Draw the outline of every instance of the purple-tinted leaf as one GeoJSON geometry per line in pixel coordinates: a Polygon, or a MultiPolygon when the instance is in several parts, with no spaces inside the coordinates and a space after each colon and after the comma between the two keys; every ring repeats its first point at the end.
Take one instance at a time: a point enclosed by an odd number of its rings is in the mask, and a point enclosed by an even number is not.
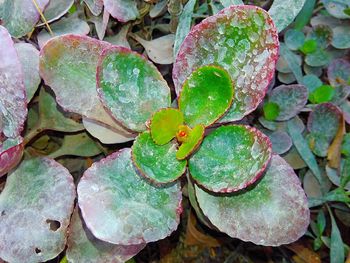
{"type": "MultiPolygon", "coordinates": [[[[45,9],[44,13],[43,13],[48,23],[52,22],[59,19],[60,18],[67,13],[74,3],[74,0],[51,0],[45,9]]],[[[38,25],[42,26],[46,23],[42,23],[38,25]]]]}
{"type": "Polygon", "coordinates": [[[271,162],[263,178],[253,187],[246,191],[232,195],[213,195],[203,190],[199,187],[195,186],[197,199],[203,212],[216,227],[221,231],[226,233],[232,237],[237,238],[257,244],[269,246],[276,246],[293,242],[299,238],[306,232],[309,222],[309,211],[305,194],[300,184],[299,179],[292,169],[282,158],[277,155],[273,155],[271,162]]]}
{"type": "Polygon", "coordinates": [[[83,0],[86,4],[90,10],[93,15],[97,16],[102,12],[103,6],[103,0],[83,0]]]}
{"type": "Polygon", "coordinates": [[[272,20],[266,12],[258,7],[250,6],[232,6],[222,10],[221,12],[204,20],[193,28],[184,41],[179,51],[173,70],[173,77],[177,94],[179,93],[185,81],[193,71],[204,65],[212,64],[220,66],[227,70],[232,79],[235,90],[235,95],[233,104],[227,114],[223,117],[222,121],[227,121],[238,120],[255,109],[261,101],[265,94],[268,85],[273,76],[276,61],[278,57],[278,38],[276,30],[272,20]]]}
{"type": "Polygon", "coordinates": [[[334,0],[322,0],[322,2],[324,5],[326,9],[329,14],[336,18],[343,19],[345,19],[350,18],[350,16],[345,13],[344,10],[349,7],[350,7],[350,3],[346,0],[338,0],[340,1],[334,0]]]}
{"type": "Polygon", "coordinates": [[[72,263],[78,263],[82,262],[87,263],[94,263],[98,262],[109,263],[122,263],[133,257],[135,255],[145,247],[145,244],[125,246],[108,243],[100,240],[94,237],[90,231],[86,226],[83,221],[79,212],[78,206],[76,207],[73,214],[69,228],[69,233],[67,243],[68,247],[66,253],[67,259],[72,263]]]}
{"type": "Polygon", "coordinates": [[[95,26],[96,32],[100,40],[103,40],[107,27],[109,21],[110,15],[106,9],[105,9],[103,13],[103,16],[94,17],[94,16],[89,19],[95,24],[95,26]]]}
{"type": "Polygon", "coordinates": [[[272,145],[272,151],[277,154],[282,154],[286,152],[290,149],[292,145],[292,141],[288,134],[286,132],[280,131],[276,131],[269,135],[272,145]]]}
{"type": "Polygon", "coordinates": [[[349,80],[350,82],[350,62],[344,59],[334,59],[330,64],[327,71],[328,79],[331,85],[335,87],[343,85],[350,85],[349,80]]]}
{"type": "Polygon", "coordinates": [[[4,175],[18,164],[22,157],[23,152],[24,148],[22,136],[17,138],[13,139],[8,139],[1,143],[0,144],[0,177],[4,175]]]}
{"type": "Polygon", "coordinates": [[[274,102],[279,106],[280,112],[276,120],[283,121],[290,119],[297,115],[304,106],[306,105],[308,97],[308,91],[306,87],[302,85],[296,85],[283,85],[279,86],[272,90],[271,94],[269,96],[269,102],[274,102]]]}
{"type": "Polygon", "coordinates": [[[20,62],[12,40],[6,28],[0,26],[0,100],[0,138],[2,133],[7,137],[16,138],[22,130],[27,114],[27,102],[22,70],[20,62]]]}
{"type": "Polygon", "coordinates": [[[340,107],[343,113],[345,121],[346,121],[346,123],[350,124],[350,102],[347,100],[346,100],[338,107],[340,107]]]}
{"type": "Polygon", "coordinates": [[[316,106],[309,116],[307,125],[309,133],[307,137],[311,150],[317,155],[323,157],[327,156],[327,151],[338,130],[340,124],[340,120],[342,113],[339,108],[330,103],[323,103],[316,106]]]}
{"type": "Polygon", "coordinates": [[[146,123],[158,109],[169,107],[171,102],[170,93],[170,89],[160,73],[155,66],[137,53],[123,47],[113,47],[105,50],[102,54],[98,63],[97,72],[97,90],[102,101],[111,115],[123,125],[129,129],[137,131],[142,131],[146,130],[146,123]]]}
{"type": "Polygon", "coordinates": [[[278,76],[277,76],[279,81],[285,84],[290,84],[296,81],[295,75],[292,73],[284,73],[278,72],[278,76]]]}
{"type": "Polygon", "coordinates": [[[111,155],[92,165],[84,174],[78,185],[78,199],[83,218],[87,226],[96,238],[112,243],[123,245],[139,244],[156,241],[164,238],[169,235],[176,229],[179,222],[179,215],[182,211],[181,202],[182,197],[180,183],[162,187],[157,187],[151,184],[137,174],[131,160],[131,149],[125,149],[111,155]]]}
{"type": "Polygon", "coordinates": [[[333,33],[332,43],[332,46],[338,49],[346,49],[350,48],[350,25],[349,23],[345,23],[340,26],[338,26],[332,29],[333,33]]]}
{"type": "Polygon", "coordinates": [[[104,0],[104,6],[107,11],[115,18],[119,21],[122,22],[127,22],[131,20],[135,20],[139,15],[139,12],[137,8],[137,4],[136,0],[104,0]]]}
{"type": "Polygon", "coordinates": [[[307,167],[307,165],[304,160],[303,160],[298,152],[294,146],[292,146],[292,147],[288,152],[288,153],[283,156],[284,160],[295,170],[300,169],[307,167]]]}
{"type": "Polygon", "coordinates": [[[304,175],[303,182],[303,188],[308,198],[322,198],[322,192],[321,187],[318,181],[311,171],[312,170],[308,170],[308,172],[304,175]]]}
{"type": "MultiPolygon", "coordinates": [[[[330,167],[327,164],[326,169],[326,174],[331,182],[335,185],[339,187],[341,184],[341,178],[339,174],[339,171],[330,167]]],[[[343,169],[346,169],[345,165],[345,161],[343,160],[342,159],[340,170],[340,172],[343,172],[343,169]]],[[[346,182],[348,183],[344,186],[345,189],[350,191],[350,182],[346,182]]]]}
{"type": "MultiPolygon", "coordinates": [[[[34,4],[33,0],[2,0],[0,3],[0,20],[2,20],[2,25],[6,27],[12,36],[18,38],[23,36],[30,32],[34,28],[35,24],[39,21],[40,15],[34,4]]],[[[42,12],[46,6],[49,2],[49,0],[36,0],[36,3],[42,12]]]]}
{"type": "Polygon", "coordinates": [[[0,196],[0,209],[1,213],[0,228],[0,257],[9,262],[42,262],[56,257],[65,247],[67,229],[74,206],[75,192],[75,188],[72,177],[69,173],[67,169],[51,159],[45,158],[23,161],[15,171],[8,175],[7,181],[5,187],[0,196]]]}
{"type": "Polygon", "coordinates": [[[259,179],[268,164],[271,154],[271,143],[267,136],[254,128],[248,126],[238,125],[231,125],[229,126],[222,126],[206,136],[197,152],[189,159],[189,167],[190,173],[194,180],[199,184],[211,191],[225,193],[237,191],[245,188],[259,179]]]}
{"type": "Polygon", "coordinates": [[[22,67],[24,79],[24,85],[26,89],[27,100],[28,104],[33,97],[41,81],[39,73],[39,51],[32,45],[28,43],[18,43],[14,45],[16,50],[22,67]]]}

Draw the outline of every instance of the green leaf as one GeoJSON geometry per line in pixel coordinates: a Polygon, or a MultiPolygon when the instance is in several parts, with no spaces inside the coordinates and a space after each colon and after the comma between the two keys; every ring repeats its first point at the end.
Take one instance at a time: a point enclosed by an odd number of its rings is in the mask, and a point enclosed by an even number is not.
{"type": "Polygon", "coordinates": [[[164,238],[171,234],[177,227],[180,219],[180,214],[182,210],[181,204],[182,196],[180,183],[174,183],[170,185],[159,187],[152,184],[137,174],[131,159],[131,150],[127,148],[115,153],[96,163],[85,172],[78,185],[78,201],[84,221],[94,236],[99,239],[110,243],[122,245],[142,244],[159,240],[164,238]]]}
{"type": "Polygon", "coordinates": [[[137,137],[132,147],[132,153],[133,161],[135,165],[142,175],[149,179],[158,183],[168,183],[173,181],[180,177],[184,173],[186,169],[187,161],[185,160],[179,161],[176,157],[177,145],[174,141],[164,145],[159,145],[155,144],[149,132],[144,132],[137,137]]]}
{"type": "Polygon", "coordinates": [[[175,137],[180,125],[182,125],[184,121],[183,113],[177,109],[169,108],[165,108],[167,109],[162,109],[158,111],[153,115],[150,126],[150,130],[152,138],[156,144],[161,145],[167,144],[170,141],[175,137]]]}
{"type": "Polygon", "coordinates": [[[318,236],[322,236],[323,233],[325,229],[326,225],[326,220],[325,215],[322,209],[321,209],[318,214],[317,219],[318,235],[318,236]]]}
{"type": "Polygon", "coordinates": [[[192,129],[188,135],[188,137],[181,145],[178,150],[176,154],[176,159],[181,160],[185,159],[193,153],[200,145],[203,139],[204,135],[205,128],[203,125],[199,124],[192,129]]]}
{"type": "Polygon", "coordinates": [[[296,30],[290,29],[286,31],[284,37],[285,43],[288,48],[292,50],[297,50],[302,47],[305,41],[305,36],[303,32],[296,30]]]}
{"type": "Polygon", "coordinates": [[[224,7],[228,7],[232,5],[242,5],[244,4],[242,0],[220,0],[221,3],[224,7]]]}
{"type": "Polygon", "coordinates": [[[208,126],[212,124],[224,114],[231,105],[234,93],[233,85],[230,76],[227,71],[220,67],[216,66],[203,66],[192,73],[184,84],[178,100],[179,108],[183,113],[185,123],[193,127],[196,125],[201,124],[208,126]]]}
{"type": "Polygon", "coordinates": [[[293,52],[287,48],[285,44],[281,42],[280,46],[280,50],[281,56],[283,56],[292,72],[297,80],[297,81],[300,85],[302,82],[303,74],[297,58],[293,52]]]}
{"type": "Polygon", "coordinates": [[[274,102],[266,102],[263,107],[264,115],[265,119],[269,121],[275,121],[278,116],[280,112],[280,109],[278,104],[274,102]]]}
{"type": "Polygon", "coordinates": [[[350,16],[350,7],[343,10],[343,11],[346,15],[350,16]]]}
{"type": "Polygon", "coordinates": [[[189,160],[189,170],[191,175],[196,182],[207,189],[214,192],[220,192],[224,193],[237,191],[245,188],[260,178],[267,165],[271,155],[271,146],[269,138],[254,128],[248,126],[238,125],[230,125],[228,126],[221,126],[205,137],[199,149],[189,160]]]}
{"type": "Polygon", "coordinates": [[[347,84],[350,85],[350,64],[346,59],[340,58],[341,59],[336,59],[332,61],[328,67],[327,74],[329,81],[330,85],[334,87],[342,86],[347,84]]]}
{"type": "Polygon", "coordinates": [[[294,28],[297,30],[302,30],[309,22],[313,12],[316,1],[317,0],[306,0],[304,5],[302,9],[297,16],[294,23],[294,28]]]}
{"type": "Polygon", "coordinates": [[[313,39],[308,39],[308,41],[307,39],[301,47],[300,46],[300,51],[304,53],[305,54],[309,54],[315,52],[317,48],[317,41],[313,39]]]}
{"type": "Polygon", "coordinates": [[[290,243],[300,238],[306,231],[309,224],[310,211],[307,206],[307,200],[298,177],[293,170],[282,158],[277,155],[273,155],[268,169],[260,181],[245,191],[242,191],[232,195],[214,195],[213,193],[205,191],[196,185],[195,189],[198,202],[201,209],[211,222],[215,226],[221,231],[228,234],[229,236],[262,245],[269,246],[278,246],[282,244],[290,243]]]}
{"type": "Polygon", "coordinates": [[[306,64],[312,67],[321,67],[327,65],[330,61],[330,54],[325,50],[321,49],[317,49],[312,53],[308,53],[305,58],[305,60],[306,64]]]}
{"type": "Polygon", "coordinates": [[[115,47],[103,50],[97,69],[97,89],[100,96],[101,100],[113,117],[117,120],[124,126],[129,129],[140,132],[146,130],[146,123],[157,110],[170,106],[170,89],[160,73],[153,64],[137,53],[123,47],[115,47]]]}
{"type": "Polygon", "coordinates": [[[333,32],[332,45],[333,46],[338,49],[346,49],[350,48],[350,43],[349,45],[350,39],[350,26],[346,24],[343,24],[332,29],[333,32]]]}
{"type": "Polygon", "coordinates": [[[343,241],[342,240],[341,234],[339,230],[333,215],[330,209],[329,209],[331,220],[331,224],[332,228],[331,231],[330,250],[330,262],[333,263],[344,263],[345,258],[344,255],[345,254],[343,241]]]}
{"type": "Polygon", "coordinates": [[[344,189],[340,188],[338,188],[329,192],[325,195],[325,200],[329,201],[330,202],[341,202],[348,203],[350,202],[350,198],[347,194],[344,189]]]}
{"type": "Polygon", "coordinates": [[[331,101],[335,93],[335,89],[332,86],[328,85],[321,85],[312,92],[309,95],[309,99],[311,103],[316,104],[322,103],[326,102],[331,101]]]}
{"type": "Polygon", "coordinates": [[[345,188],[350,189],[346,187],[350,181],[350,159],[348,158],[346,158],[341,168],[340,186],[343,188],[345,188]]]}
{"type": "Polygon", "coordinates": [[[321,80],[316,76],[311,74],[303,76],[302,83],[304,85],[308,88],[308,92],[310,93],[314,91],[315,89],[319,87],[323,84],[321,80]]]}

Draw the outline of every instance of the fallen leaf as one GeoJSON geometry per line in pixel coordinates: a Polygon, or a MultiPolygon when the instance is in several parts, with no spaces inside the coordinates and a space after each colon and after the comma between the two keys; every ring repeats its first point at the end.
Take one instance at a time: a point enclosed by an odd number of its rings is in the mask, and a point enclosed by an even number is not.
{"type": "Polygon", "coordinates": [[[321,263],[321,260],[319,255],[312,250],[306,247],[301,244],[297,243],[293,243],[288,245],[285,247],[292,251],[297,255],[293,256],[293,260],[298,263],[321,263]]]}

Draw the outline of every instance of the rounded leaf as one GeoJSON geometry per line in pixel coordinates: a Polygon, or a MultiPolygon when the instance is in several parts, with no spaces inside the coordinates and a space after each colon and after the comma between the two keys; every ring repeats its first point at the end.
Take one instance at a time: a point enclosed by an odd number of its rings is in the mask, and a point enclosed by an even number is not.
{"type": "Polygon", "coordinates": [[[277,154],[283,154],[287,152],[291,148],[293,144],[291,139],[289,135],[286,132],[282,131],[275,131],[269,135],[272,145],[272,151],[277,154]]]}
{"type": "Polygon", "coordinates": [[[169,108],[165,108],[167,109],[162,109],[156,112],[153,116],[151,121],[150,128],[152,138],[156,144],[161,145],[165,144],[172,140],[175,137],[180,125],[182,125],[184,121],[183,113],[177,109],[169,108]]]}
{"type": "Polygon", "coordinates": [[[140,244],[156,241],[164,238],[169,235],[176,229],[179,222],[179,215],[182,210],[181,202],[182,198],[181,188],[179,183],[173,184],[169,186],[157,187],[147,181],[136,173],[135,169],[131,160],[131,149],[123,149],[92,165],[84,174],[78,185],[78,200],[82,215],[87,226],[96,238],[115,244],[123,245],[140,244]]]}
{"type": "Polygon", "coordinates": [[[228,109],[232,103],[234,93],[233,86],[230,76],[227,71],[220,67],[211,65],[201,67],[194,71],[185,82],[181,91],[178,101],[179,109],[184,115],[184,119],[185,123],[193,127],[196,125],[201,124],[208,126],[212,124],[222,116],[228,109]]]}
{"type": "Polygon", "coordinates": [[[0,257],[5,260],[11,262],[43,262],[53,258],[63,251],[65,247],[67,229],[74,206],[75,190],[73,179],[66,168],[51,159],[47,158],[24,160],[17,169],[8,175],[7,181],[5,187],[0,196],[0,211],[1,215],[0,226],[0,257]]]}
{"type": "Polygon", "coordinates": [[[296,85],[283,85],[279,86],[272,90],[271,94],[269,96],[269,102],[276,103],[279,107],[279,114],[275,119],[279,121],[284,121],[290,119],[299,113],[307,103],[308,95],[308,89],[303,85],[294,84],[296,85]]]}
{"type": "Polygon", "coordinates": [[[192,129],[188,135],[188,138],[181,145],[176,153],[176,158],[180,160],[182,160],[186,158],[192,154],[200,145],[204,137],[205,128],[203,125],[199,124],[200,125],[197,125],[192,129]]]}
{"type": "Polygon", "coordinates": [[[139,12],[137,8],[137,2],[134,0],[104,0],[104,8],[115,18],[119,21],[122,22],[127,22],[131,20],[135,20],[139,15],[139,12]]]}
{"type": "Polygon", "coordinates": [[[292,169],[282,158],[277,155],[273,155],[269,167],[266,172],[261,181],[246,191],[237,193],[232,195],[213,195],[203,190],[199,187],[195,186],[196,194],[199,205],[203,212],[208,218],[219,230],[226,233],[230,236],[236,238],[246,241],[250,241],[256,244],[268,246],[277,246],[293,242],[300,238],[306,231],[309,224],[310,213],[306,197],[300,183],[299,179],[292,169]]]}
{"type": "Polygon", "coordinates": [[[269,161],[271,154],[271,144],[269,138],[256,129],[248,126],[240,125],[232,125],[228,126],[222,126],[211,133],[204,139],[199,149],[192,157],[189,161],[189,167],[190,173],[196,182],[200,185],[211,191],[225,193],[237,191],[245,188],[257,180],[265,169],[269,161]]]}
{"type": "Polygon", "coordinates": [[[100,97],[107,109],[112,115],[116,119],[129,129],[141,132],[146,130],[146,123],[158,109],[169,107],[171,102],[170,93],[170,89],[160,73],[155,66],[137,53],[123,47],[114,47],[104,50],[99,61],[97,69],[97,89],[100,97]]]}
{"type": "Polygon", "coordinates": [[[336,59],[332,61],[328,67],[327,73],[329,81],[331,85],[331,86],[335,87],[343,85],[350,85],[350,64],[347,60],[343,59],[336,59]]]}
{"type": "Polygon", "coordinates": [[[24,148],[23,139],[22,137],[18,137],[14,139],[9,138],[0,144],[0,177],[4,175],[17,165],[20,161],[21,160],[24,148]]]}
{"type": "MultiPolygon", "coordinates": [[[[59,19],[61,17],[67,13],[74,3],[74,0],[53,0],[55,1],[50,1],[45,9],[44,13],[43,13],[48,23],[52,22],[59,19]]],[[[45,23],[41,23],[36,26],[41,26],[45,25],[45,23]]]]}
{"type": "Polygon", "coordinates": [[[170,142],[164,145],[158,145],[153,141],[151,136],[149,132],[144,132],[137,137],[132,147],[132,153],[133,161],[136,167],[142,175],[149,179],[158,183],[168,183],[173,181],[180,177],[186,171],[187,160],[179,161],[176,157],[177,147],[177,143],[173,142],[170,142]]]}
{"type": "Polygon", "coordinates": [[[273,77],[275,68],[276,61],[278,57],[278,35],[272,20],[266,11],[258,7],[239,5],[226,8],[216,15],[209,17],[194,27],[185,39],[179,51],[173,70],[173,77],[176,91],[178,95],[184,83],[191,73],[202,66],[212,64],[223,67],[230,74],[235,90],[235,95],[233,103],[230,109],[221,121],[228,121],[239,120],[254,110],[262,100],[267,90],[268,85],[273,77]]]}

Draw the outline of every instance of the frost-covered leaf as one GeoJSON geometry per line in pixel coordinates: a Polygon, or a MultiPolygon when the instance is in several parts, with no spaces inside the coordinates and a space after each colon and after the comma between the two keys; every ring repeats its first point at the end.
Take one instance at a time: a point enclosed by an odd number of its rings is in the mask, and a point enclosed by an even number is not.
{"type": "Polygon", "coordinates": [[[229,126],[222,126],[217,129],[205,137],[199,149],[189,160],[189,167],[190,173],[196,182],[211,191],[224,193],[237,191],[245,188],[259,179],[268,164],[271,154],[271,143],[267,136],[254,128],[248,126],[238,125],[231,125],[229,126]]]}
{"type": "MultiPolygon", "coordinates": [[[[74,0],[51,0],[46,7],[44,13],[43,13],[48,23],[52,22],[59,19],[60,18],[67,13],[74,3],[74,0]]],[[[41,23],[40,26],[44,25],[44,23],[41,23]]]]}
{"type": "Polygon", "coordinates": [[[142,131],[146,130],[146,123],[157,110],[170,106],[170,89],[160,73],[155,66],[137,53],[133,52],[129,49],[121,47],[114,47],[105,50],[101,56],[97,69],[97,88],[100,98],[114,118],[120,122],[126,127],[132,130],[138,131],[142,131]]]}
{"type": "Polygon", "coordinates": [[[323,3],[326,9],[329,14],[336,18],[343,19],[350,18],[350,16],[345,13],[344,11],[345,9],[350,7],[350,3],[346,0],[322,0],[323,3]]]}
{"type": "Polygon", "coordinates": [[[237,238],[257,244],[268,246],[276,246],[293,242],[300,238],[306,231],[309,224],[309,218],[310,214],[305,194],[300,184],[299,179],[292,169],[282,158],[277,155],[273,155],[271,162],[262,180],[249,190],[231,195],[214,195],[207,192],[195,185],[197,199],[202,210],[212,223],[221,231],[226,233],[232,237],[237,238]]]}
{"type": "Polygon", "coordinates": [[[133,140],[136,136],[136,135],[127,131],[121,127],[111,126],[107,124],[103,123],[83,117],[83,124],[86,130],[94,137],[101,141],[102,143],[107,144],[111,144],[127,142],[133,140]]]}
{"type": "Polygon", "coordinates": [[[342,113],[337,107],[330,103],[325,103],[323,104],[319,104],[310,114],[308,120],[307,126],[310,133],[309,133],[307,137],[311,150],[318,156],[324,157],[327,155],[327,151],[338,130],[340,124],[340,120],[342,113]]]}
{"type": "MultiPolygon", "coordinates": [[[[12,36],[18,38],[23,36],[32,31],[32,30],[41,17],[32,0],[2,0],[0,3],[0,20],[2,20],[2,25],[6,27],[12,36]]],[[[36,0],[36,3],[42,12],[46,6],[49,2],[49,0],[36,0]]]]}
{"type": "Polygon", "coordinates": [[[0,257],[5,260],[11,262],[42,262],[56,257],[65,247],[67,229],[74,206],[75,192],[75,188],[72,177],[69,173],[67,169],[51,159],[45,158],[41,159],[24,160],[15,171],[8,175],[7,181],[5,187],[0,196],[0,209],[1,213],[0,228],[0,237],[1,241],[0,252],[0,257]]]}
{"type": "Polygon", "coordinates": [[[162,145],[167,143],[173,139],[176,135],[176,133],[179,129],[179,126],[183,124],[184,120],[183,113],[177,109],[169,108],[165,108],[167,109],[162,109],[156,112],[153,116],[151,121],[150,128],[152,138],[156,144],[162,145]]]}
{"type": "Polygon", "coordinates": [[[288,151],[291,147],[293,145],[290,137],[286,132],[282,131],[275,131],[269,135],[270,140],[272,144],[272,151],[277,154],[282,154],[288,151]]]}
{"type": "Polygon", "coordinates": [[[93,15],[97,16],[102,12],[103,6],[103,0],[83,0],[83,2],[85,2],[88,7],[93,15]]]}
{"type": "Polygon", "coordinates": [[[24,148],[23,142],[23,138],[22,137],[18,137],[14,139],[9,138],[6,140],[2,142],[0,142],[0,177],[4,175],[17,165],[20,161],[21,160],[24,148]]]}
{"type": "MultiPolygon", "coordinates": [[[[276,68],[279,72],[284,73],[289,73],[293,72],[291,67],[289,65],[290,61],[286,60],[286,59],[282,54],[278,59],[276,66],[276,68]]],[[[302,64],[302,57],[299,55],[293,52],[290,53],[290,54],[296,62],[298,66],[301,66],[302,64]]]]}
{"type": "Polygon", "coordinates": [[[302,82],[303,74],[297,58],[293,52],[287,48],[285,44],[281,43],[280,48],[280,55],[283,56],[288,65],[298,82],[300,85],[302,82]]]}
{"type": "Polygon", "coordinates": [[[84,174],[78,185],[78,200],[82,215],[87,226],[95,237],[108,242],[122,245],[141,244],[156,241],[164,238],[169,235],[176,229],[179,222],[179,215],[182,210],[181,202],[182,198],[180,183],[173,184],[169,186],[157,187],[151,184],[137,174],[131,160],[131,153],[130,149],[125,149],[111,155],[92,165],[84,174]]]}
{"type": "Polygon", "coordinates": [[[350,48],[350,24],[348,23],[349,24],[344,23],[343,25],[339,26],[336,27],[332,29],[333,33],[332,42],[331,41],[332,46],[333,46],[338,49],[346,49],[350,48]]]}
{"type": "Polygon", "coordinates": [[[350,85],[350,62],[344,59],[334,59],[330,64],[327,71],[328,79],[331,85],[335,87],[342,85],[350,85]]]}
{"type": "Polygon", "coordinates": [[[110,15],[106,9],[105,9],[101,18],[101,16],[96,17],[92,16],[90,19],[95,25],[96,32],[99,39],[102,40],[103,40],[105,35],[109,20],[110,16],[110,15]]]}
{"type": "Polygon", "coordinates": [[[217,120],[228,110],[232,103],[234,92],[233,85],[230,76],[227,71],[220,67],[216,66],[203,66],[194,71],[185,82],[178,99],[179,110],[183,112],[185,123],[193,127],[198,124],[202,124],[205,126],[209,126],[217,120]]]}
{"type": "Polygon", "coordinates": [[[282,85],[277,87],[273,89],[269,96],[269,102],[276,103],[279,107],[280,111],[278,116],[275,120],[283,121],[287,120],[293,117],[299,113],[302,108],[306,105],[308,97],[308,91],[306,87],[302,85],[294,84],[296,85],[282,85]]]}
{"type": "Polygon", "coordinates": [[[27,103],[32,99],[41,81],[39,73],[39,51],[32,45],[28,43],[18,43],[14,45],[23,70],[24,85],[26,89],[27,103]]]}
{"type": "Polygon", "coordinates": [[[295,17],[296,17],[303,7],[306,0],[291,0],[287,1],[283,0],[274,0],[274,1],[271,7],[268,11],[273,20],[276,25],[278,32],[280,32],[290,24],[292,23],[295,17]]]}
{"type": "Polygon", "coordinates": [[[12,40],[6,28],[0,25],[0,99],[0,135],[3,134],[7,137],[15,138],[19,135],[23,128],[23,126],[27,116],[27,101],[21,64],[12,40]]]}
{"type": "Polygon", "coordinates": [[[192,129],[188,135],[188,137],[181,145],[178,150],[176,154],[176,158],[180,160],[182,160],[186,158],[192,154],[200,145],[202,141],[204,136],[205,128],[203,125],[199,124],[192,129]]]}
{"type": "Polygon", "coordinates": [[[69,229],[69,233],[67,243],[68,248],[66,252],[67,258],[71,263],[78,263],[82,262],[87,263],[94,263],[98,262],[109,263],[122,263],[133,257],[135,255],[145,247],[145,244],[124,246],[122,245],[117,245],[102,241],[93,236],[91,232],[86,226],[81,217],[77,206],[74,210],[69,229]]]}
{"type": "Polygon", "coordinates": [[[135,20],[139,15],[139,12],[137,8],[137,4],[136,0],[104,0],[104,8],[115,18],[119,21],[122,22],[127,22],[131,20],[135,20]]]}
{"type": "Polygon", "coordinates": [[[168,183],[173,181],[180,177],[184,173],[186,169],[187,161],[185,160],[180,161],[176,158],[177,144],[174,142],[170,142],[164,145],[157,145],[153,140],[149,132],[144,132],[138,136],[134,142],[132,149],[132,155],[133,161],[135,165],[141,174],[152,181],[159,183],[168,183]]]}
{"type": "MultiPolygon", "coordinates": [[[[90,29],[89,25],[83,20],[75,16],[71,16],[66,18],[65,17],[54,23],[50,25],[51,29],[55,37],[63,35],[68,34],[86,35],[89,33],[90,29]]],[[[42,48],[46,42],[52,38],[52,36],[45,30],[47,29],[44,29],[37,35],[39,47],[42,48]]]]}
{"type": "Polygon", "coordinates": [[[204,20],[193,28],[184,41],[179,51],[173,70],[173,76],[176,92],[179,94],[183,84],[193,71],[204,65],[212,64],[223,67],[230,74],[235,90],[234,102],[222,121],[229,121],[238,120],[255,109],[261,101],[264,96],[270,81],[273,77],[275,65],[278,55],[278,38],[276,30],[272,20],[266,12],[258,7],[250,6],[230,6],[219,13],[204,20]],[[211,39],[214,41],[207,41],[211,39]]]}

